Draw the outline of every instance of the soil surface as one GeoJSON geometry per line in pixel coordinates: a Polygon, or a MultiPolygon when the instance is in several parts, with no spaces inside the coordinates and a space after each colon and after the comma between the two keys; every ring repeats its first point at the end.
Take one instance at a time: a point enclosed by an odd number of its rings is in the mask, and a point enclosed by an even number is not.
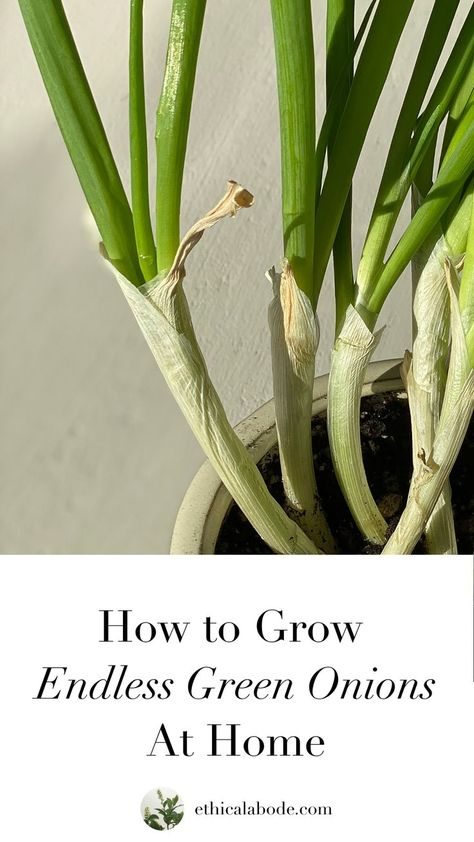
{"type": "MultiPolygon", "coordinates": [[[[395,528],[406,501],[411,475],[411,435],[408,403],[404,394],[395,392],[362,398],[361,407],[361,436],[363,457],[370,487],[377,503],[388,523],[390,532],[395,528]]],[[[317,416],[312,423],[313,450],[318,488],[330,527],[336,537],[339,554],[371,554],[381,551],[365,542],[357,529],[337,483],[332,467],[325,416],[317,416]]],[[[474,475],[474,418],[451,476],[452,499],[459,554],[471,554],[474,547],[474,499],[472,479],[474,475]]],[[[271,552],[258,535],[238,507],[233,503],[223,524],[215,550],[215,554],[267,554],[271,552]]],[[[284,498],[277,445],[275,445],[258,465],[273,496],[283,505],[284,498]]],[[[421,555],[425,552],[421,541],[414,552],[421,555]]]]}

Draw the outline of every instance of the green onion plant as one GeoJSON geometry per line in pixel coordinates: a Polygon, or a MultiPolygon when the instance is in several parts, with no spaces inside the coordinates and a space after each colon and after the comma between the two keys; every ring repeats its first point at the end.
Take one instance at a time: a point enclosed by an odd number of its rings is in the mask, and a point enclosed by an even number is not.
{"type": "Polygon", "coordinates": [[[154,166],[149,166],[143,45],[143,0],[130,1],[129,100],[130,186],[124,189],[61,0],[17,0],[60,129],[102,239],[101,251],[114,274],[169,386],[209,459],[237,503],[273,553],[337,553],[337,535],[331,535],[316,483],[311,434],[313,384],[319,335],[318,300],[331,256],[334,268],[335,334],[328,389],[328,428],[334,471],[353,517],[364,538],[384,553],[411,553],[423,533],[429,553],[457,553],[449,478],[472,416],[474,391],[474,7],[468,12],[449,55],[444,49],[461,0],[434,0],[421,42],[413,48],[411,76],[398,114],[359,261],[355,261],[352,239],[352,214],[358,200],[353,178],[404,31],[418,13],[414,0],[372,0],[359,27],[357,0],[327,0],[325,21],[322,2],[307,0],[267,0],[272,17],[280,120],[282,236],[283,262],[267,273],[272,286],[269,320],[276,421],[285,500],[282,506],[273,499],[252,459],[229,424],[196,339],[183,285],[187,257],[209,227],[253,203],[251,193],[231,180],[221,200],[183,235],[180,226],[181,192],[201,35],[207,14],[219,15],[219,3],[206,8],[206,0],[173,0],[166,63],[156,115],[154,166]],[[412,422],[413,473],[406,506],[392,535],[373,497],[365,472],[360,439],[360,402],[366,370],[381,334],[377,324],[383,305],[407,266],[412,266],[414,344],[401,365],[412,422]],[[317,104],[313,28],[326,27],[326,104],[317,104]],[[411,201],[412,216],[393,242],[406,203],[411,201]],[[154,220],[150,212],[150,169],[157,182],[154,220]]]}

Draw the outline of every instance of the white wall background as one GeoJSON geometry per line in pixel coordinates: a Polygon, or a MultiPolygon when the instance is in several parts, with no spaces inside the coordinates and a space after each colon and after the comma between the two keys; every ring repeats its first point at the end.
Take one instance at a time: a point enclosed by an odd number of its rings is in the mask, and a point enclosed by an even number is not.
{"type": "MultiPolygon", "coordinates": [[[[203,457],[175,406],[114,280],[100,263],[83,225],[84,201],[54,119],[14,0],[3,0],[0,8],[1,132],[0,145],[2,291],[0,313],[1,432],[0,443],[0,551],[14,553],[166,553],[176,510],[187,486],[203,457]]],[[[189,262],[187,291],[196,328],[213,377],[233,423],[272,396],[266,315],[270,292],[264,273],[282,254],[279,197],[279,134],[270,13],[268,0],[209,0],[196,83],[183,196],[183,229],[216,202],[228,177],[237,179],[256,195],[255,207],[207,234],[189,262]]],[[[128,180],[127,99],[128,0],[65,0],[65,6],[124,181],[128,180]]],[[[359,255],[399,104],[433,0],[416,0],[357,172],[354,205],[354,248],[359,255]]],[[[161,84],[171,0],[147,0],[145,24],[150,143],[153,152],[153,116],[161,84]]],[[[399,356],[410,343],[409,283],[406,277],[387,303],[381,321],[389,325],[377,352],[379,358],[399,356]]],[[[333,321],[331,280],[329,274],[320,301],[322,336],[318,362],[319,374],[328,370],[333,321]]],[[[314,0],[314,21],[318,57],[319,120],[323,109],[324,0],[314,0]]],[[[357,2],[359,21],[368,5],[368,0],[357,2]]],[[[471,2],[461,0],[459,16],[462,20],[471,2]]]]}

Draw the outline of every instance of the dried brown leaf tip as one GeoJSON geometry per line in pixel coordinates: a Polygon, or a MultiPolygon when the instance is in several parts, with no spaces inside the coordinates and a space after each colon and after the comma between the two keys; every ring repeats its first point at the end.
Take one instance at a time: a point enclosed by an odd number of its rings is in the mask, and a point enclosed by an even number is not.
{"type": "Polygon", "coordinates": [[[199,241],[203,235],[204,231],[211,227],[225,217],[233,217],[240,208],[247,208],[253,204],[254,198],[250,192],[235,181],[228,181],[226,192],[215,207],[193,225],[185,235],[179,247],[173,264],[167,278],[174,283],[184,278],[186,257],[199,241]]]}
{"type": "Polygon", "coordinates": [[[208,212],[201,222],[204,223],[204,220],[216,220],[229,215],[233,216],[239,208],[246,208],[252,206],[255,197],[249,191],[234,180],[227,181],[227,188],[226,192],[214,208],[208,212]]]}

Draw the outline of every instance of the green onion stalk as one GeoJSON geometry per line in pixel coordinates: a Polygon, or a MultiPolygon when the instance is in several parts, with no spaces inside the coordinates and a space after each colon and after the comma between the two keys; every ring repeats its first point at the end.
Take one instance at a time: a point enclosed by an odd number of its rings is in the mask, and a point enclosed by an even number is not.
{"type": "Polygon", "coordinates": [[[284,242],[284,260],[281,273],[271,270],[268,276],[272,283],[273,297],[269,309],[274,400],[281,468],[288,512],[319,547],[326,551],[334,551],[335,547],[319,498],[313,465],[311,425],[312,417],[312,394],[319,329],[315,314],[316,301],[313,266],[316,176],[315,163],[316,126],[315,119],[315,76],[311,0],[271,0],[280,113],[283,236],[284,242]]]}
{"type": "MultiPolygon", "coordinates": [[[[315,221],[315,287],[320,290],[331,253],[344,231],[349,197],[355,171],[373,115],[383,89],[401,36],[413,4],[412,0],[394,4],[386,0],[381,0],[375,9],[346,98],[338,98],[328,104],[328,114],[335,105],[337,109],[332,131],[328,133],[327,172],[317,199],[315,221]]],[[[342,261],[335,261],[336,316],[337,334],[331,365],[328,399],[328,426],[335,470],[358,526],[374,543],[383,543],[385,527],[382,517],[367,510],[368,487],[363,468],[359,432],[359,407],[364,371],[380,336],[372,335],[372,328],[359,319],[355,305],[357,289],[346,259],[346,272],[337,270],[342,261]]],[[[318,144],[317,157],[321,169],[324,149],[318,144]]],[[[346,253],[351,249],[347,232],[344,239],[346,253]]]]}

